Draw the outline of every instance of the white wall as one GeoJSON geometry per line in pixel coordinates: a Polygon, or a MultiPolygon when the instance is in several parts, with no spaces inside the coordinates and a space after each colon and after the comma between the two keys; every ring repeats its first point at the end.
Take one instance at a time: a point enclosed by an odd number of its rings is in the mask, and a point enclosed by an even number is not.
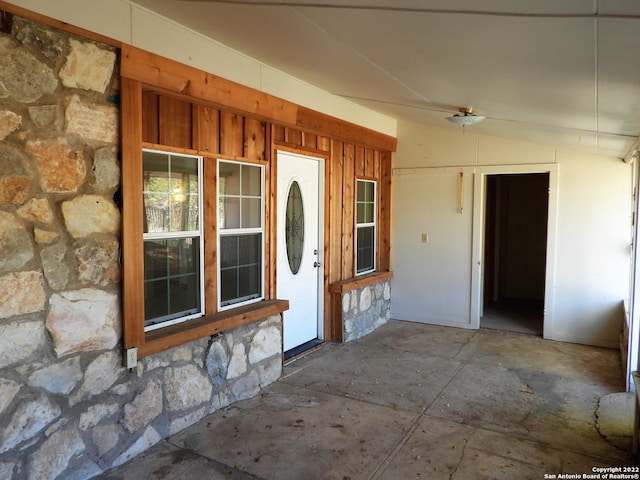
{"type": "Polygon", "coordinates": [[[6,2],[90,31],[171,59],[312,109],[396,137],[396,120],[329,93],[255,60],[235,50],[187,29],[181,25],[126,0],[13,0],[6,2]]]}
{"type": "Polygon", "coordinates": [[[558,149],[552,147],[490,137],[464,133],[401,121],[398,125],[398,150],[394,161],[392,266],[394,271],[392,306],[392,318],[472,328],[473,324],[472,311],[473,202],[474,172],[488,166],[504,166],[505,171],[512,165],[557,165],[558,177],[557,231],[555,241],[555,270],[546,283],[553,286],[551,311],[547,313],[550,321],[545,327],[545,336],[550,339],[612,347],[617,346],[620,323],[620,302],[628,296],[630,224],[630,167],[618,159],[558,149]],[[464,207],[462,215],[458,211],[458,180],[460,171],[464,172],[464,207]],[[428,233],[428,244],[421,243],[421,233],[428,233]]]}

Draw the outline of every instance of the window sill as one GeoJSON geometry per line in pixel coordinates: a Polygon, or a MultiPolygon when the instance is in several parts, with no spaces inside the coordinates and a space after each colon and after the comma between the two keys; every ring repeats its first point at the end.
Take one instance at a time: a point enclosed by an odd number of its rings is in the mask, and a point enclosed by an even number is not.
{"type": "Polygon", "coordinates": [[[390,279],[394,276],[391,271],[385,271],[383,272],[375,272],[334,283],[329,286],[330,293],[337,293],[341,294],[390,279]]]}
{"type": "Polygon", "coordinates": [[[254,322],[273,315],[281,313],[289,309],[289,300],[279,300],[275,299],[256,303],[221,312],[214,315],[188,321],[149,332],[145,334],[145,340],[143,345],[138,346],[138,358],[142,358],[177,346],[254,322]]]}

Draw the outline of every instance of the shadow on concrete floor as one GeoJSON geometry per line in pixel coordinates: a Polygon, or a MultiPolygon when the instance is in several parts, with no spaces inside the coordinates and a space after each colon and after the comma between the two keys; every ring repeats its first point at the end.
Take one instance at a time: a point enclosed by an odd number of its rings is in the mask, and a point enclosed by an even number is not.
{"type": "Polygon", "coordinates": [[[543,302],[539,301],[514,299],[503,299],[498,301],[489,303],[484,309],[480,322],[481,328],[516,332],[540,336],[543,336],[544,318],[544,307],[543,302]]]}
{"type": "Polygon", "coordinates": [[[265,388],[258,396],[232,405],[209,416],[124,465],[103,475],[101,479],[272,479],[276,480],[325,479],[543,479],[545,474],[589,474],[595,466],[632,465],[630,453],[610,443],[596,430],[596,410],[601,396],[625,389],[618,351],[543,340],[535,336],[490,330],[475,331],[396,321],[392,321],[365,338],[345,345],[330,344],[286,366],[280,380],[265,388]]]}

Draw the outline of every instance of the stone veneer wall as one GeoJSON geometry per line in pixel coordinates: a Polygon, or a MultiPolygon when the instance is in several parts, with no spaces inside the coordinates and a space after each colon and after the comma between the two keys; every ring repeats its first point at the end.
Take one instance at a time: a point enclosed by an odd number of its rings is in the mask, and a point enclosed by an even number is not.
{"type": "Polygon", "coordinates": [[[0,32],[0,479],[86,479],[122,463],[161,440],[231,402],[252,396],[281,375],[282,325],[279,315],[143,359],[132,372],[122,368],[120,294],[120,215],[117,203],[120,176],[118,153],[119,137],[118,51],[110,47],[16,17],[10,29],[0,32]]]}
{"type": "Polygon", "coordinates": [[[391,295],[390,280],[386,280],[381,282],[343,293],[342,298],[343,330],[343,341],[346,343],[360,338],[372,332],[383,324],[387,323],[390,318],[390,301],[391,295]]]}

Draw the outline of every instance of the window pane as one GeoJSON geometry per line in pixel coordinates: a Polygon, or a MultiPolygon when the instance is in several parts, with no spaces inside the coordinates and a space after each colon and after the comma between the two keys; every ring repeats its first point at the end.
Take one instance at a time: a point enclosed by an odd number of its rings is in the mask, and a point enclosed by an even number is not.
{"type": "Polygon", "coordinates": [[[221,270],[220,277],[221,301],[223,305],[227,304],[238,297],[238,270],[235,268],[225,270],[221,270]]]}
{"type": "Polygon", "coordinates": [[[365,201],[369,202],[373,202],[374,200],[374,183],[372,182],[364,182],[365,186],[365,201]]]}
{"type": "Polygon", "coordinates": [[[195,275],[176,277],[170,280],[170,309],[169,313],[173,316],[182,316],[186,313],[195,313],[199,311],[199,306],[200,300],[198,284],[199,278],[195,275]]]}
{"type": "Polygon", "coordinates": [[[168,255],[167,253],[166,242],[160,240],[156,241],[144,241],[144,267],[145,279],[148,280],[165,277],[168,275],[168,255]]]}
{"type": "Polygon", "coordinates": [[[220,238],[220,257],[221,261],[220,276],[221,303],[223,306],[241,302],[246,300],[260,297],[262,293],[262,233],[257,234],[239,235],[225,235],[220,238]]]}
{"type": "Polygon", "coordinates": [[[374,226],[368,227],[359,227],[357,230],[357,250],[356,254],[357,260],[357,273],[372,270],[374,269],[374,241],[375,237],[374,232],[374,226]]]}
{"type": "MultiPolygon", "coordinates": [[[[185,181],[197,179],[198,173],[198,165],[195,157],[187,157],[174,154],[170,155],[171,161],[171,170],[174,177],[185,181]]],[[[197,192],[198,186],[196,181],[196,183],[190,187],[196,194],[197,192]]]]}
{"type": "Polygon", "coordinates": [[[242,228],[257,228],[261,227],[261,203],[262,203],[260,198],[242,198],[242,228]]]}
{"type": "Polygon", "coordinates": [[[367,203],[366,205],[365,203],[364,223],[373,223],[374,221],[374,204],[372,203],[367,203]]]}
{"type": "Polygon", "coordinates": [[[238,236],[229,236],[225,235],[220,238],[220,264],[221,268],[234,267],[238,265],[238,236]]]}
{"type": "Polygon", "coordinates": [[[170,197],[169,174],[169,156],[153,152],[143,152],[143,198],[145,214],[144,223],[144,233],[153,232],[165,232],[169,231],[169,209],[170,197]]]}
{"type": "Polygon", "coordinates": [[[161,318],[166,316],[168,311],[168,285],[165,277],[161,280],[153,281],[149,282],[145,282],[144,288],[145,292],[145,326],[151,325],[155,323],[153,319],[161,318]]]}
{"type": "Polygon", "coordinates": [[[171,177],[170,180],[173,227],[173,231],[193,231],[198,230],[198,197],[199,193],[198,176],[198,164],[196,158],[171,155],[170,160],[171,177]]]}
{"type": "Polygon", "coordinates": [[[254,166],[243,165],[242,168],[242,192],[241,192],[243,196],[261,196],[261,168],[254,166]]]}
{"type": "Polygon", "coordinates": [[[197,194],[191,194],[189,193],[185,195],[184,207],[186,214],[183,218],[184,221],[182,230],[186,231],[199,231],[199,199],[197,194]]]}
{"type": "Polygon", "coordinates": [[[201,299],[200,294],[200,238],[188,238],[145,241],[145,326],[151,325],[183,316],[200,312],[201,299]]]}
{"type": "Polygon", "coordinates": [[[227,162],[219,162],[219,170],[218,174],[219,188],[220,195],[240,195],[240,169],[241,165],[239,164],[227,162]]]}
{"type": "Polygon", "coordinates": [[[144,233],[157,233],[187,231],[199,231],[199,197],[198,158],[154,152],[143,151],[143,173],[144,233]]]}
{"type": "Polygon", "coordinates": [[[240,197],[225,197],[221,196],[219,200],[219,220],[218,227],[221,229],[231,229],[240,227],[240,197]]]}
{"type": "Polygon", "coordinates": [[[356,206],[357,206],[357,217],[356,222],[359,223],[364,223],[366,222],[365,217],[366,219],[365,212],[365,204],[363,203],[358,202],[356,206]]]}
{"type": "Polygon", "coordinates": [[[366,197],[365,188],[365,186],[366,182],[362,181],[357,181],[357,202],[364,202],[366,197]]]}
{"type": "Polygon", "coordinates": [[[196,250],[199,244],[199,238],[186,238],[176,240],[172,239],[166,241],[168,252],[169,275],[174,276],[194,273],[196,265],[199,261],[199,257],[196,250]]]}
{"type": "Polygon", "coordinates": [[[238,259],[238,265],[254,265],[261,262],[261,251],[260,247],[261,241],[261,234],[256,234],[254,235],[242,235],[238,237],[239,250],[238,259]]]}
{"type": "Polygon", "coordinates": [[[239,276],[239,287],[238,298],[257,298],[260,294],[260,282],[261,274],[259,264],[245,267],[238,268],[239,276]]]}

